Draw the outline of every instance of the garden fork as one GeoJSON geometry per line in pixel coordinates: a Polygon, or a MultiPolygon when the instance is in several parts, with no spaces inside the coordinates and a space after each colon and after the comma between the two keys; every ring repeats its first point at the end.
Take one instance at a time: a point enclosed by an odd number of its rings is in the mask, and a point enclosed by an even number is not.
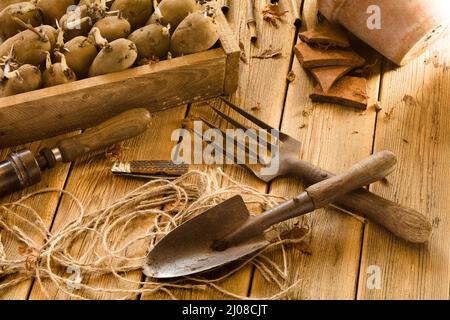
{"type": "MultiPolygon", "coordinates": [[[[430,239],[432,228],[431,224],[425,216],[416,211],[379,196],[365,189],[361,188],[341,197],[336,201],[335,206],[358,215],[364,215],[372,221],[384,227],[395,235],[407,241],[414,243],[424,243],[430,239]]],[[[260,128],[272,132],[276,132],[278,137],[277,149],[279,160],[279,169],[276,175],[262,175],[260,171],[245,164],[240,164],[262,181],[268,183],[277,178],[285,176],[294,176],[302,180],[308,186],[333,177],[333,174],[298,158],[301,148],[301,143],[297,140],[265,123],[226,99],[220,98],[227,106],[260,128]]],[[[212,110],[220,117],[237,128],[245,131],[250,129],[215,106],[209,104],[212,110]]],[[[237,148],[244,149],[248,155],[252,156],[248,147],[238,143],[235,139],[219,128],[203,118],[201,118],[205,124],[214,129],[220,130],[225,138],[234,141],[237,148]]],[[[236,155],[228,153],[220,144],[212,142],[217,150],[221,150],[225,156],[231,160],[236,162],[236,155]]],[[[265,141],[249,133],[248,137],[259,143],[263,148],[270,144],[273,148],[272,142],[265,141]]]]}

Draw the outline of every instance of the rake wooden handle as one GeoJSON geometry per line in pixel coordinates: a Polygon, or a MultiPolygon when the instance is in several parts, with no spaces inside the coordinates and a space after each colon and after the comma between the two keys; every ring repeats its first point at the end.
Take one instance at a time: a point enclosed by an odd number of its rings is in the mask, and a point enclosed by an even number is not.
{"type": "Polygon", "coordinates": [[[340,197],[352,191],[361,187],[383,179],[392,172],[397,162],[396,156],[391,152],[387,151],[383,151],[372,156],[352,166],[346,173],[323,180],[307,188],[306,191],[313,201],[315,209],[321,208],[333,202],[340,197]]]}
{"type": "Polygon", "coordinates": [[[61,153],[64,162],[66,163],[74,161],[81,156],[105,149],[119,142],[132,138],[141,134],[150,126],[151,116],[147,109],[132,109],[128,111],[118,115],[95,127],[87,130],[82,134],[60,141],[57,146],[61,153]]]}
{"type": "MultiPolygon", "coordinates": [[[[428,241],[431,235],[432,229],[431,223],[424,215],[413,209],[401,205],[377,195],[363,188],[359,189],[340,197],[335,201],[335,205],[346,210],[358,215],[365,216],[374,222],[382,226],[400,238],[413,243],[423,243],[428,241]]],[[[331,173],[304,161],[294,158],[289,159],[288,174],[296,176],[302,179],[306,185],[311,185],[335,176],[331,173]]]]}

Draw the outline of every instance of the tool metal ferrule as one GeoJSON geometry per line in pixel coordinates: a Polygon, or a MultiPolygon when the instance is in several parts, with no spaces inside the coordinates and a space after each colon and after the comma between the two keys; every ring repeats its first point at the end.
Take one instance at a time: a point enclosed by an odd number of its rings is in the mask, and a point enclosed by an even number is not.
{"type": "Polygon", "coordinates": [[[131,170],[131,163],[129,162],[117,162],[113,164],[112,169],[111,169],[113,173],[119,174],[132,173],[131,170]]]}
{"type": "Polygon", "coordinates": [[[27,150],[23,150],[16,153],[11,154],[8,158],[12,165],[17,175],[18,180],[22,188],[28,187],[37,183],[41,181],[41,170],[38,163],[35,158],[31,151],[27,150]]]}
{"type": "Polygon", "coordinates": [[[51,151],[53,154],[56,161],[57,162],[61,162],[63,161],[63,157],[61,151],[58,147],[54,147],[56,148],[51,149],[51,151]]]}

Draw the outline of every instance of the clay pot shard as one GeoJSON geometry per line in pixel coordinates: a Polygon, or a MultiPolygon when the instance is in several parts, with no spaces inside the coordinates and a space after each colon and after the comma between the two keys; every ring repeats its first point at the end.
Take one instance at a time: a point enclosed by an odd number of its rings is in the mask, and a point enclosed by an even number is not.
{"type": "Polygon", "coordinates": [[[309,70],[316,80],[321,87],[324,93],[328,93],[335,83],[354,68],[350,66],[330,66],[328,67],[324,67],[314,68],[309,70]]]}
{"type": "Polygon", "coordinates": [[[302,66],[307,69],[312,68],[331,66],[348,66],[357,67],[361,66],[365,64],[365,59],[363,58],[353,51],[349,50],[345,50],[339,49],[328,50],[320,48],[313,47],[303,42],[301,42],[295,46],[294,50],[297,57],[302,66]]]}
{"type": "Polygon", "coordinates": [[[335,24],[326,23],[319,25],[314,29],[308,30],[299,34],[300,39],[308,44],[321,45],[329,47],[334,47],[349,48],[351,45],[349,40],[345,32],[341,27],[335,24]]]}
{"type": "Polygon", "coordinates": [[[324,93],[319,84],[315,87],[314,91],[310,96],[313,102],[331,103],[359,109],[366,110],[368,106],[367,85],[367,80],[364,78],[346,76],[337,82],[335,86],[332,87],[328,93],[324,93]]]}

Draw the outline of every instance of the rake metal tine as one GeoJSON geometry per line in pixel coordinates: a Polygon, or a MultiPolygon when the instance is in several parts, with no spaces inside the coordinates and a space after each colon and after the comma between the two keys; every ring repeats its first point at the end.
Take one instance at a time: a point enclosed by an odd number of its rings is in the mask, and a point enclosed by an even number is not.
{"type": "Polygon", "coordinates": [[[209,106],[221,117],[236,127],[243,130],[247,132],[248,136],[255,140],[256,141],[261,145],[267,145],[271,147],[271,148],[276,150],[277,146],[273,144],[268,142],[262,138],[258,138],[256,134],[252,131],[251,130],[247,131],[249,129],[234,119],[224,113],[214,106],[208,103],[209,106]]]}
{"type": "MultiPolygon", "coordinates": [[[[238,160],[235,155],[228,152],[221,147],[223,146],[221,146],[214,141],[207,141],[210,143],[214,145],[216,149],[217,149],[224,154],[223,155],[232,161],[233,161],[233,163],[237,164],[255,175],[256,175],[255,171],[248,166],[247,165],[238,163],[238,160]]],[[[202,138],[203,138],[199,133],[194,130],[194,133],[198,136],[202,138]]]]}
{"type": "Polygon", "coordinates": [[[260,161],[262,165],[267,166],[268,164],[265,160],[253,151],[249,149],[246,145],[244,145],[225,132],[221,129],[214,125],[210,122],[202,117],[199,118],[208,126],[213,129],[219,130],[226,138],[228,140],[233,141],[235,146],[240,149],[245,151],[246,153],[247,154],[255,159],[260,161]]]}
{"type": "MultiPolygon", "coordinates": [[[[219,97],[224,103],[232,109],[240,114],[244,117],[257,125],[262,128],[268,131],[275,130],[275,131],[279,131],[280,130],[274,128],[268,124],[257,118],[231,102],[223,97],[219,97]]],[[[279,132],[279,136],[281,141],[284,141],[290,138],[289,136],[281,132],[279,132]]]]}

